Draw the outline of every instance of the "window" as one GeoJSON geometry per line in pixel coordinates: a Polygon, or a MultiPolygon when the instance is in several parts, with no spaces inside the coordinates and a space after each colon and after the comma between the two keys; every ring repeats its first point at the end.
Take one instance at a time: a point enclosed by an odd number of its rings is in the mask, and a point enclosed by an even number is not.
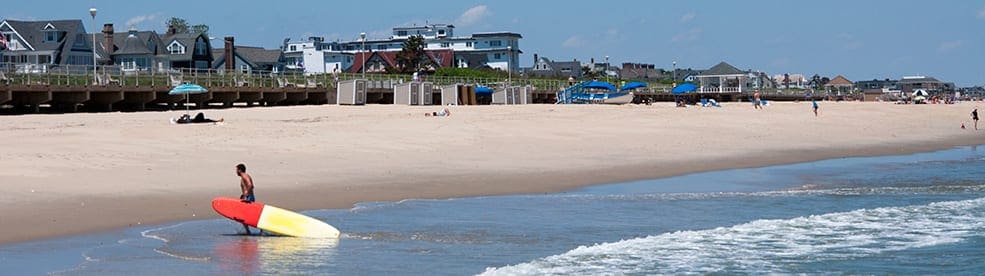
{"type": "Polygon", "coordinates": [[[208,46],[204,38],[200,37],[196,40],[195,49],[195,55],[204,56],[202,55],[207,55],[208,51],[208,46]]]}
{"type": "Polygon", "coordinates": [[[45,34],[45,42],[51,42],[56,41],[58,40],[58,36],[56,31],[46,31],[45,34]]]}
{"type": "Polygon", "coordinates": [[[297,51],[297,49],[296,45],[291,45],[290,47],[290,51],[297,51]]]}
{"type": "Polygon", "coordinates": [[[397,34],[397,36],[407,36],[407,31],[398,31],[397,34]]]}
{"type": "Polygon", "coordinates": [[[387,49],[387,45],[385,44],[379,44],[381,45],[377,45],[377,50],[385,50],[387,49]]]}
{"type": "Polygon", "coordinates": [[[441,29],[442,30],[438,30],[437,34],[440,36],[446,35],[444,34],[446,33],[445,30],[441,29]]]}
{"type": "Polygon", "coordinates": [[[494,59],[498,60],[502,58],[502,54],[500,53],[495,53],[494,55],[494,59]]]}
{"type": "Polygon", "coordinates": [[[451,44],[449,43],[442,43],[441,42],[440,47],[445,48],[447,48],[451,46],[451,44]]]}
{"type": "Polygon", "coordinates": [[[466,42],[466,47],[473,47],[473,42],[466,42]]]}
{"type": "Polygon", "coordinates": [[[167,48],[170,54],[184,54],[185,52],[185,48],[182,44],[177,41],[173,41],[167,48]]]}
{"type": "Polygon", "coordinates": [[[38,64],[50,64],[52,59],[50,55],[42,55],[38,56],[38,64]]]}
{"type": "Polygon", "coordinates": [[[502,46],[502,42],[498,40],[494,40],[496,41],[489,41],[490,46],[494,47],[498,47],[502,46]]]}
{"type": "Polygon", "coordinates": [[[245,64],[244,64],[240,66],[240,73],[245,73],[249,72],[249,66],[245,64]]]}

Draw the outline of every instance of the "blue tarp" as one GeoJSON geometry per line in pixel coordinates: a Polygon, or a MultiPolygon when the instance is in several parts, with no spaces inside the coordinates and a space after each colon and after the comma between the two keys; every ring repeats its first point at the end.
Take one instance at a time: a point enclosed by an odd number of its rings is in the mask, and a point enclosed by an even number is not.
{"type": "Polygon", "coordinates": [[[646,83],[638,82],[630,82],[622,87],[620,90],[621,91],[625,91],[639,88],[643,88],[647,87],[647,84],[646,83]]]}
{"type": "Polygon", "coordinates": [[[674,94],[680,94],[688,92],[692,92],[697,90],[697,86],[694,84],[686,83],[676,86],[671,92],[674,94]]]}
{"type": "Polygon", "coordinates": [[[603,89],[611,91],[617,91],[615,86],[609,83],[600,81],[590,81],[582,84],[581,87],[591,89],[603,89]]]}
{"type": "Polygon", "coordinates": [[[483,86],[477,86],[475,90],[476,93],[479,94],[489,94],[493,93],[493,89],[483,86]]]}

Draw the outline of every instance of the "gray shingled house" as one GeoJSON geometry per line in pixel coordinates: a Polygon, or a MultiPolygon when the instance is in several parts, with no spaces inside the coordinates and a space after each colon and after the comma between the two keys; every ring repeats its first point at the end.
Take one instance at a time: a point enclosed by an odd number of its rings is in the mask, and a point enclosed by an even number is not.
{"type": "Polygon", "coordinates": [[[3,20],[0,24],[0,30],[9,41],[7,49],[0,51],[2,62],[14,64],[20,72],[43,72],[52,67],[64,65],[93,65],[92,44],[85,38],[86,34],[82,20],[59,20],[35,21],[3,20]]]}
{"type": "Polygon", "coordinates": [[[212,65],[213,69],[223,70],[228,71],[232,70],[239,73],[272,73],[284,72],[286,59],[282,50],[278,49],[265,49],[260,47],[242,46],[236,46],[232,37],[226,37],[224,48],[213,49],[213,56],[215,59],[212,65]],[[226,57],[230,51],[235,58],[234,62],[227,65],[228,60],[226,57]]]}

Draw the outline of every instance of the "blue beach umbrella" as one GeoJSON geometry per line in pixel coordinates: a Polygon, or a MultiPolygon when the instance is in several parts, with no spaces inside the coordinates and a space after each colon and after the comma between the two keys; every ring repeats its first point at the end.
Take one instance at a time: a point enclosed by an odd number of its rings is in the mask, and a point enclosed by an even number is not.
{"type": "Polygon", "coordinates": [[[620,87],[620,91],[625,91],[639,88],[643,88],[647,87],[647,84],[642,82],[630,82],[622,87],[621,89],[620,87]]]}
{"type": "Polygon", "coordinates": [[[687,83],[679,85],[671,90],[672,94],[684,94],[682,93],[692,92],[697,90],[697,86],[694,84],[687,83]]]}
{"type": "Polygon", "coordinates": [[[617,91],[617,88],[613,85],[609,83],[600,81],[590,81],[585,83],[581,86],[584,88],[595,89],[602,89],[612,91],[617,91]]]}
{"type": "Polygon", "coordinates": [[[206,93],[209,91],[202,86],[195,84],[185,83],[175,87],[169,91],[169,95],[186,95],[186,114],[188,114],[189,106],[188,107],[189,99],[189,94],[201,94],[206,93]]]}

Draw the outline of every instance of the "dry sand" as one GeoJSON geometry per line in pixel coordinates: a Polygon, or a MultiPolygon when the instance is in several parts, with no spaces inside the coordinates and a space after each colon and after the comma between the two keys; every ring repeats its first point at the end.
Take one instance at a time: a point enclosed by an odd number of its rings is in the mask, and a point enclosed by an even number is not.
{"type": "Polygon", "coordinates": [[[218,217],[210,207],[211,197],[240,195],[234,164],[245,163],[256,182],[257,200],[292,209],[346,208],[357,202],[504,194],[555,192],[595,184],[651,178],[727,168],[751,167],[843,157],[911,153],[964,145],[985,144],[985,131],[961,130],[960,123],[970,123],[969,111],[977,102],[954,105],[896,105],[885,103],[821,103],[821,117],[814,117],[808,103],[776,103],[760,111],[747,104],[726,104],[724,108],[676,108],[666,103],[649,106],[548,105],[452,107],[452,117],[436,118],[422,116],[440,107],[375,106],[322,106],[226,109],[205,111],[211,117],[225,117],[226,123],[218,125],[172,125],[167,120],[183,112],[160,112],[0,116],[0,188],[0,223],[3,227],[0,244],[129,226],[218,217]]]}

